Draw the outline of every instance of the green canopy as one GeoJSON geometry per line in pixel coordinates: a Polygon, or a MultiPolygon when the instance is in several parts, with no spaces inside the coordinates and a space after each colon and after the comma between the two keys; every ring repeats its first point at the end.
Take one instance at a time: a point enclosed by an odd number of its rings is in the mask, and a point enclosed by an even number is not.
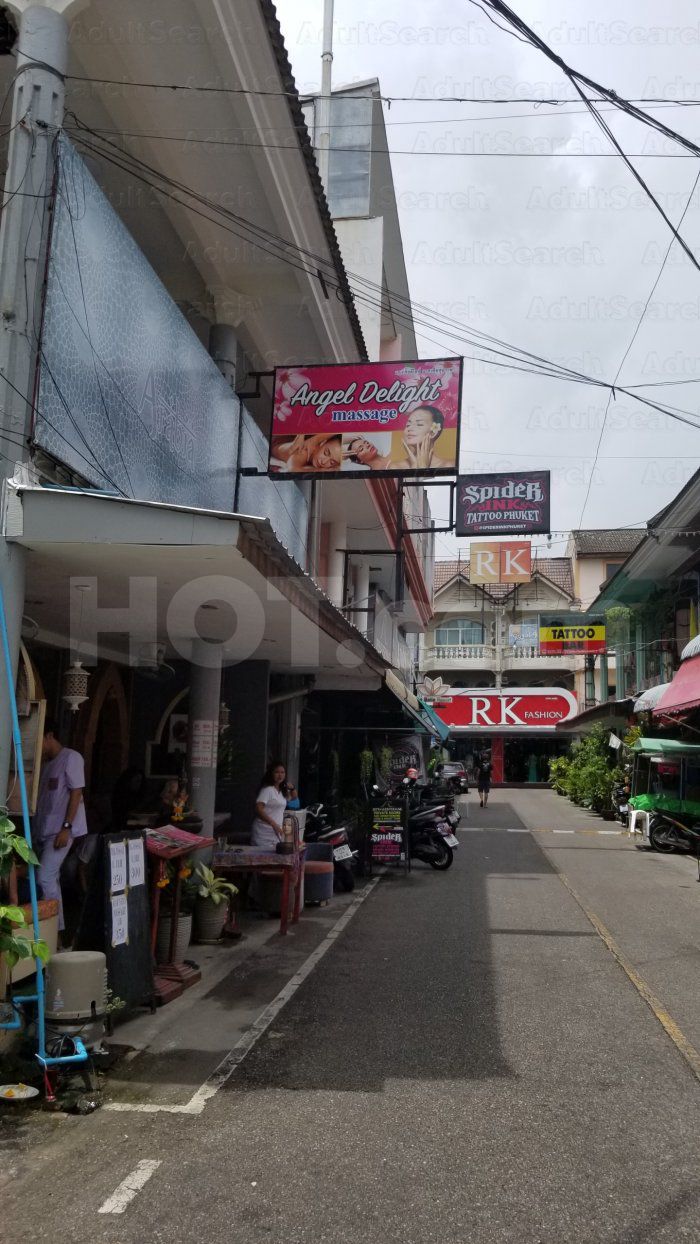
{"type": "Polygon", "coordinates": [[[669,754],[694,755],[700,754],[700,744],[694,744],[666,738],[652,738],[642,737],[633,745],[631,750],[638,753],[661,754],[665,755],[669,754]]]}

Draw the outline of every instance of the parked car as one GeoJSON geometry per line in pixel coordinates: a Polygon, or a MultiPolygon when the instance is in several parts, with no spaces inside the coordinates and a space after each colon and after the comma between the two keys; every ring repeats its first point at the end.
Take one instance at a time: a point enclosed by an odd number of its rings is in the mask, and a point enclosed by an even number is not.
{"type": "Polygon", "coordinates": [[[449,785],[454,789],[456,793],[466,793],[468,789],[468,779],[466,769],[462,762],[444,762],[440,776],[440,781],[449,785]]]}

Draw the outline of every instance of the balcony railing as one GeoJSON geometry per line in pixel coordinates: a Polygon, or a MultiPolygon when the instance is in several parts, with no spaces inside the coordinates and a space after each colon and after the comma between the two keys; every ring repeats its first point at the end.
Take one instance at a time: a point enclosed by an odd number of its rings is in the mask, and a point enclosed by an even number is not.
{"type": "MultiPolygon", "coordinates": [[[[438,666],[470,663],[488,666],[496,663],[498,654],[496,646],[485,644],[467,644],[465,645],[438,645],[427,648],[424,654],[423,663],[425,668],[438,666]]],[[[523,644],[510,647],[504,646],[502,650],[503,665],[507,667],[513,661],[530,661],[548,664],[552,662],[561,665],[571,666],[576,659],[570,654],[553,654],[541,653],[538,644],[523,644]]]]}
{"type": "Polygon", "coordinates": [[[496,660],[496,650],[495,646],[484,644],[469,644],[465,645],[439,645],[426,649],[424,661],[426,665],[432,665],[440,663],[447,663],[452,664],[456,662],[470,661],[488,664],[496,660]]]}

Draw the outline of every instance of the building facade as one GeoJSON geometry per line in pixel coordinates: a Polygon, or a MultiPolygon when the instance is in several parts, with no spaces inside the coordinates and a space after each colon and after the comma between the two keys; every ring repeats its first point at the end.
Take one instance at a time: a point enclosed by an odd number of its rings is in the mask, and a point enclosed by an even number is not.
{"type": "MultiPolygon", "coordinates": [[[[302,481],[267,476],[272,368],[295,363],[360,362],[371,356],[357,309],[361,300],[345,268],[273,6],[268,0],[245,0],[233,7],[185,0],[177,8],[187,40],[120,39],[121,28],[139,29],[143,7],[132,0],[115,7],[102,2],[24,5],[7,6],[18,29],[12,54],[0,55],[0,84],[13,103],[12,123],[5,137],[6,201],[0,233],[2,420],[2,518],[0,572],[10,646],[28,717],[39,707],[61,716],[64,737],[87,757],[89,815],[103,825],[113,784],[128,766],[142,768],[153,785],[182,772],[207,830],[217,810],[249,819],[260,773],[274,754],[298,773],[302,711],[311,694],[388,693],[399,708],[412,693],[415,636],[431,615],[431,537],[402,536],[395,480],[302,481]],[[220,133],[247,134],[247,142],[210,143],[220,133]],[[130,86],[129,82],[182,84],[182,91],[130,86]],[[216,80],[233,86],[231,93],[195,90],[216,80]]],[[[0,788],[11,766],[6,717],[0,731],[0,788]]],[[[424,491],[418,489],[415,504],[430,518],[424,491]]]]}
{"type": "Polygon", "coordinates": [[[421,689],[431,697],[432,706],[450,728],[451,749],[472,767],[481,751],[490,751],[495,781],[516,784],[547,781],[549,759],[564,747],[554,732],[557,723],[577,713],[575,657],[545,655],[539,650],[539,613],[573,610],[575,604],[573,572],[570,558],[544,558],[534,561],[532,580],[527,585],[485,587],[469,583],[469,562],[437,561],[435,569],[434,616],[421,642],[419,664],[421,689]]]}

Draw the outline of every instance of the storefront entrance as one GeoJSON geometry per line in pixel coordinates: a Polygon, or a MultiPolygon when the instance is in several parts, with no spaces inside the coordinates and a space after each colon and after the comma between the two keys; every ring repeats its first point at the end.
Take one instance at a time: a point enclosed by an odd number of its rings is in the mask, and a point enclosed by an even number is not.
{"type": "Polygon", "coordinates": [[[550,760],[568,751],[569,742],[565,739],[548,735],[519,734],[514,736],[491,735],[485,734],[458,737],[451,744],[450,750],[455,759],[463,761],[469,775],[474,775],[480,756],[487,752],[492,762],[492,780],[494,784],[523,785],[544,784],[548,781],[550,760]]]}

